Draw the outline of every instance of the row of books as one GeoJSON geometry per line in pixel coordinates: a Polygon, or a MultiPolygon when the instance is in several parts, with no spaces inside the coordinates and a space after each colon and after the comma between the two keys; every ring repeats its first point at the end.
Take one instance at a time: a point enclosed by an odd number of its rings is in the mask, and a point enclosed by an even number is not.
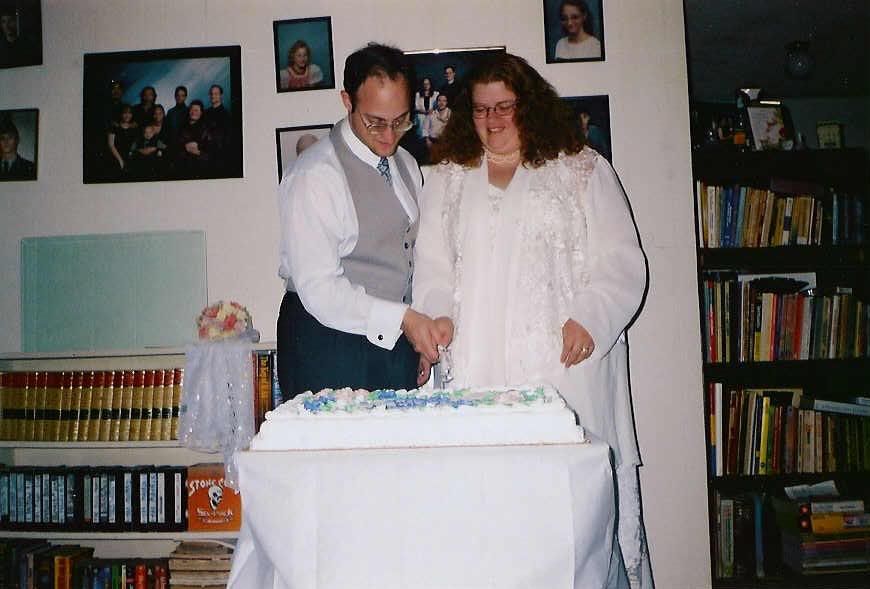
{"type": "Polygon", "coordinates": [[[0,588],[71,589],[167,589],[169,585],[169,559],[148,559],[140,558],[108,559],[94,558],[94,547],[74,545],[56,545],[41,539],[0,539],[0,588]]]}
{"type": "MultiPolygon", "coordinates": [[[[696,201],[699,237],[702,247],[713,248],[833,244],[838,245],[865,243],[864,200],[861,196],[830,190],[825,203],[811,194],[779,194],[775,183],[772,189],[738,185],[712,185],[699,180],[696,185],[696,201]]],[[[784,191],[792,187],[782,186],[784,191]]]]}
{"type": "Polygon", "coordinates": [[[103,371],[33,371],[0,373],[0,438],[7,440],[59,441],[121,441],[170,440],[178,438],[178,419],[183,387],[183,368],[103,371]]]}
{"type": "Polygon", "coordinates": [[[275,350],[258,350],[253,353],[252,363],[254,382],[253,388],[254,394],[254,407],[255,431],[258,431],[260,426],[265,419],[266,413],[282,403],[282,395],[278,379],[277,366],[277,354],[275,350]]]}
{"type": "Polygon", "coordinates": [[[866,511],[863,499],[839,499],[805,502],[773,497],[771,503],[780,533],[783,564],[796,573],[811,574],[870,570],[870,515],[866,511]]]}
{"type": "Polygon", "coordinates": [[[180,466],[44,467],[34,466],[0,467],[0,529],[32,531],[44,530],[108,532],[121,531],[187,531],[187,491],[188,467],[180,466]]]}
{"type": "Polygon", "coordinates": [[[750,492],[727,495],[716,491],[713,496],[711,508],[711,524],[714,528],[713,541],[714,570],[717,578],[752,578],[783,577],[788,569],[797,574],[813,574],[870,570],[870,529],[863,499],[832,498],[824,501],[800,501],[760,492],[750,492]]]}
{"type": "Polygon", "coordinates": [[[870,353],[870,303],[854,295],[849,288],[839,287],[827,293],[818,289],[805,290],[808,282],[784,276],[755,278],[751,275],[717,274],[707,275],[703,282],[703,333],[705,360],[710,363],[730,362],[737,358],[742,362],[869,357],[870,353]]]}
{"type": "Polygon", "coordinates": [[[227,487],[223,463],[202,463],[188,466],[63,466],[53,467],[31,466],[0,466],[0,530],[37,531],[42,530],[108,532],[236,531],[240,529],[242,513],[241,497],[238,491],[227,487]]]}
{"type": "Polygon", "coordinates": [[[777,195],[773,190],[737,185],[717,186],[698,181],[696,185],[696,202],[698,217],[699,233],[703,247],[715,248],[722,247],[759,247],[783,245],[813,245],[821,243],[823,208],[822,202],[811,195],[777,195]]]}
{"type": "Polygon", "coordinates": [[[815,399],[803,393],[802,389],[752,389],[726,385],[720,382],[709,382],[708,387],[707,413],[710,434],[708,443],[711,476],[870,471],[870,397],[854,397],[852,403],[815,399]]]}

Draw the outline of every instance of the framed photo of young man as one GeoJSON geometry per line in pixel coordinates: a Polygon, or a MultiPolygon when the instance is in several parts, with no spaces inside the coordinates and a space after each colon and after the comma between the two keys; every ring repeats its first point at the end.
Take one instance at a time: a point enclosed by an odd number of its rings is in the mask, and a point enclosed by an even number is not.
{"type": "Polygon", "coordinates": [[[276,129],[276,140],[278,164],[278,181],[280,182],[302,152],[327,135],[333,126],[332,124],[286,127],[276,129]]]}
{"type": "Polygon", "coordinates": [[[224,46],[111,53],[84,54],[83,132],[83,178],[85,183],[177,180],[242,177],[242,104],[240,46],[224,46]]]}
{"type": "Polygon", "coordinates": [[[0,68],[9,68],[43,64],[41,8],[41,0],[0,0],[0,68]]]}
{"type": "Polygon", "coordinates": [[[0,181],[24,181],[37,179],[38,116],[38,109],[15,109],[13,110],[0,110],[0,181]]]}
{"type": "Polygon", "coordinates": [[[546,63],[593,61],[601,61],[605,59],[604,45],[603,0],[544,0],[544,18],[546,63]]]}
{"type": "Polygon", "coordinates": [[[575,115],[575,121],[582,136],[585,140],[587,146],[594,149],[608,160],[612,165],[611,133],[609,107],[609,97],[605,95],[592,95],[594,96],[570,97],[563,97],[563,101],[569,105],[575,115]]]}
{"type": "Polygon", "coordinates": [[[277,92],[286,92],[335,88],[331,20],[330,16],[311,18],[273,21],[276,78],[277,92]]]}
{"type": "Polygon", "coordinates": [[[430,165],[429,152],[432,144],[437,141],[450,116],[451,105],[457,98],[464,87],[465,76],[478,60],[494,53],[505,53],[505,46],[458,49],[441,49],[405,52],[414,68],[415,78],[412,82],[413,95],[412,116],[414,127],[403,136],[400,145],[409,151],[421,165],[430,165]]]}

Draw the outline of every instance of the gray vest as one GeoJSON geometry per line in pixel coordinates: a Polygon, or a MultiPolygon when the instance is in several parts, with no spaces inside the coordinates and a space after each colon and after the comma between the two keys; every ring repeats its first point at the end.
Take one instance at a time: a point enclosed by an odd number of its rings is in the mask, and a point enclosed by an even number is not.
{"type": "MultiPolygon", "coordinates": [[[[354,250],[342,260],[345,275],[351,283],[363,286],[367,294],[395,302],[411,303],[411,284],[413,272],[412,253],[418,230],[418,221],[411,223],[394,191],[376,169],[359,159],[348,147],[341,135],[340,126],[336,125],[330,133],[330,138],[349,186],[359,225],[359,235],[354,250]]],[[[398,170],[390,169],[395,178],[396,170],[416,203],[418,200],[418,188],[399,156],[392,158],[398,170]]]]}

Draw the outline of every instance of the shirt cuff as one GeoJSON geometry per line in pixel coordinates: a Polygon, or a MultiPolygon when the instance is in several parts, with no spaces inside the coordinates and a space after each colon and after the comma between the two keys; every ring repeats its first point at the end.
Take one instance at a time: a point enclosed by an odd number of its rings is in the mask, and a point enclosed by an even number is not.
{"type": "Polygon", "coordinates": [[[374,298],[368,317],[366,329],[366,335],[368,340],[375,345],[385,349],[392,350],[401,334],[401,324],[409,305],[374,298]]]}

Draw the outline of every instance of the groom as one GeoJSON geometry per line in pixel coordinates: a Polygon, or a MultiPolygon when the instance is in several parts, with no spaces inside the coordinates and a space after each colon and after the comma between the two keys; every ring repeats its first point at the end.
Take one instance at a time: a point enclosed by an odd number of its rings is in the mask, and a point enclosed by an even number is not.
{"type": "Polygon", "coordinates": [[[418,227],[418,197],[423,184],[420,170],[412,156],[397,145],[404,133],[411,129],[411,69],[403,53],[394,47],[372,43],[350,55],[345,62],[342,100],[348,115],[336,124],[331,133],[306,150],[280,183],[279,200],[281,235],[279,274],[287,285],[277,324],[278,377],[285,400],[307,390],[315,392],[323,388],[415,388],[420,368],[438,360],[437,344],[448,344],[449,338],[431,318],[410,309],[414,243],[418,227]]]}

